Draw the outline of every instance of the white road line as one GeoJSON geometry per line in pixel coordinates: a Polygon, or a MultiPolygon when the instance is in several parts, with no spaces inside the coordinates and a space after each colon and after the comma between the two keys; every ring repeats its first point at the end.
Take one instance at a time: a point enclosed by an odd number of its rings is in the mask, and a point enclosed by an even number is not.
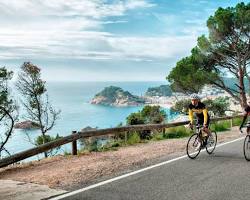
{"type": "MultiPolygon", "coordinates": [[[[95,184],[89,186],[75,191],[71,192],[65,194],[51,199],[52,200],[58,200],[62,199],[66,197],[72,196],[79,193],[95,188],[112,182],[128,177],[145,171],[168,164],[173,162],[187,157],[187,155],[185,155],[180,157],[179,157],[169,160],[153,165],[142,169],[119,176],[102,182],[95,184]]],[[[243,139],[246,137],[242,137],[231,141],[220,144],[217,145],[216,148],[232,143],[243,139]]],[[[205,151],[205,149],[204,148],[201,152],[205,151]]]]}

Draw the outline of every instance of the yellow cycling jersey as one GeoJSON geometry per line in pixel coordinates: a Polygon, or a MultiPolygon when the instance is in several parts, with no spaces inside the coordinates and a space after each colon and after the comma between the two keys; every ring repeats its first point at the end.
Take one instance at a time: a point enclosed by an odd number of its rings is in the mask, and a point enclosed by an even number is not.
{"type": "Polygon", "coordinates": [[[203,121],[204,118],[204,124],[207,124],[208,118],[208,111],[205,105],[206,104],[204,104],[200,102],[198,102],[198,104],[196,106],[192,104],[189,105],[189,118],[191,123],[193,123],[194,117],[193,118],[194,113],[196,114],[197,118],[203,121]]]}

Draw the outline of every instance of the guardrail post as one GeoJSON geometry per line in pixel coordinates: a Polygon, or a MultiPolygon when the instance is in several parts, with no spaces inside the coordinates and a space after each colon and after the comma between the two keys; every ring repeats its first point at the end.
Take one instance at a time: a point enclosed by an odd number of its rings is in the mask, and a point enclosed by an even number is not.
{"type": "Polygon", "coordinates": [[[127,131],[125,131],[125,145],[127,142],[127,131]]]}
{"type": "Polygon", "coordinates": [[[163,128],[162,132],[164,139],[166,135],[166,130],[167,129],[163,128]]]}
{"type": "MultiPolygon", "coordinates": [[[[76,141],[72,141],[72,155],[77,155],[77,141],[75,140],[76,141]]],[[[77,133],[77,131],[72,131],[72,135],[77,133]]]]}
{"type": "Polygon", "coordinates": [[[230,119],[230,125],[232,129],[233,126],[233,119],[234,118],[230,119]]]}

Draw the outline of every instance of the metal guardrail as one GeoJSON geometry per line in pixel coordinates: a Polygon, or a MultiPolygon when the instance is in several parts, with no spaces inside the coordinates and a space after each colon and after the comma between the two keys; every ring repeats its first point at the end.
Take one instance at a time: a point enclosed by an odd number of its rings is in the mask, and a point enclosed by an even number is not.
{"type": "MultiPolygon", "coordinates": [[[[124,132],[132,131],[153,130],[161,129],[179,126],[184,125],[189,123],[189,121],[184,121],[182,122],[178,122],[163,124],[150,124],[125,126],[121,127],[102,129],[81,132],[74,132],[74,134],[66,136],[51,142],[23,151],[19,153],[14,154],[8,157],[4,158],[0,160],[0,168],[18,162],[22,160],[30,157],[47,151],[65,144],[70,143],[76,141],[81,138],[84,138],[102,136],[112,134],[116,134],[124,132]]],[[[216,118],[211,119],[211,121],[215,121],[228,120],[239,117],[242,117],[242,115],[238,115],[236,116],[232,116],[216,118]]]]}

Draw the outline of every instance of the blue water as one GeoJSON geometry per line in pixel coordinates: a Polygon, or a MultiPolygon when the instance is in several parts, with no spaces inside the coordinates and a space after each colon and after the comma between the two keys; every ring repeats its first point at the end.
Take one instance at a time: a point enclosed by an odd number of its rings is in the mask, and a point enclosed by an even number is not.
{"type": "MultiPolygon", "coordinates": [[[[61,111],[60,117],[53,128],[50,132],[51,135],[59,134],[61,136],[69,135],[74,130],[78,131],[87,126],[102,128],[108,128],[117,126],[121,122],[125,124],[127,115],[143,108],[139,106],[133,107],[114,107],[98,105],[93,105],[89,103],[96,93],[100,92],[105,87],[112,85],[120,87],[136,95],[143,95],[146,91],[148,87],[158,86],[162,84],[166,84],[166,82],[70,82],[48,82],[47,86],[49,98],[54,108],[60,109],[61,111]]],[[[12,154],[35,146],[28,141],[28,138],[25,133],[29,135],[32,140],[39,135],[39,131],[35,130],[29,131],[19,130],[15,129],[13,136],[6,147],[12,154]]],[[[166,111],[169,116],[169,111],[167,108],[166,111]]],[[[67,151],[67,147],[63,147],[67,151]]],[[[171,119],[171,116],[167,117],[171,119]]]]}

